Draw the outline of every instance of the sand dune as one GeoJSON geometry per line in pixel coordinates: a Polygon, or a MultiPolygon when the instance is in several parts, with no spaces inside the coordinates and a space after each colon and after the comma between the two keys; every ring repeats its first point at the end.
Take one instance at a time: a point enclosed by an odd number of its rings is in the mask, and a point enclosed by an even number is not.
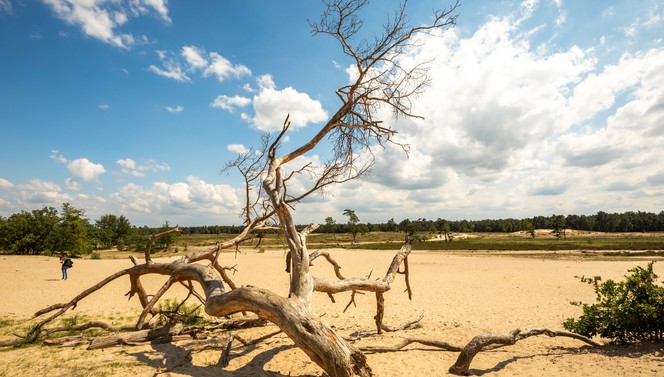
{"type": "MultiPolygon", "coordinates": [[[[401,276],[386,297],[385,323],[396,325],[424,314],[420,328],[377,336],[374,329],[375,299],[369,294],[356,297],[356,304],[343,313],[350,294],[337,295],[335,304],[324,295],[315,296],[314,309],[345,336],[356,338],[358,346],[395,344],[403,337],[424,337],[464,345],[475,335],[535,326],[562,329],[561,322],[567,317],[579,315],[580,309],[569,304],[569,300],[594,301],[594,294],[588,285],[580,283],[574,276],[581,275],[621,279],[628,269],[647,262],[629,261],[595,261],[545,260],[498,256],[467,256],[417,251],[410,256],[411,283],[414,291],[413,301],[408,300],[401,276]]],[[[593,349],[576,340],[537,337],[524,340],[513,346],[479,354],[472,363],[471,375],[503,376],[664,376],[664,344],[649,344],[604,347],[593,349]]],[[[32,347],[0,352],[0,376],[44,375],[49,376],[153,376],[156,369],[174,362],[196,344],[181,342],[173,344],[129,346],[93,351],[77,348],[32,347]]],[[[76,260],[68,281],[61,281],[57,258],[44,257],[0,256],[0,303],[0,318],[25,320],[42,307],[65,301],[114,272],[130,266],[129,260],[76,260]]],[[[164,375],[174,376],[321,376],[323,372],[283,334],[253,347],[238,347],[229,366],[223,370],[216,366],[221,350],[193,352],[193,362],[164,375]]],[[[447,375],[447,370],[456,360],[457,354],[414,345],[401,352],[367,355],[370,365],[378,376],[432,376],[447,375]]],[[[231,253],[222,255],[224,265],[237,265],[238,271],[233,277],[236,283],[266,287],[278,293],[287,292],[287,276],[284,272],[283,251],[270,251],[260,254],[250,251],[236,256],[231,253]]],[[[129,283],[125,277],[110,284],[86,299],[72,313],[119,323],[138,316],[140,305],[136,299],[126,300],[129,283]]],[[[383,276],[394,252],[333,249],[332,253],[342,266],[344,276],[383,276]]],[[[276,330],[274,325],[241,332],[244,338],[253,339],[276,330]]],[[[314,274],[333,278],[333,272],[322,260],[313,267],[314,274]]],[[[163,282],[165,277],[151,277],[143,282],[153,293],[163,282]]],[[[664,265],[656,263],[655,269],[662,277],[664,265]]],[[[184,290],[177,288],[170,296],[184,295],[184,290]]]]}

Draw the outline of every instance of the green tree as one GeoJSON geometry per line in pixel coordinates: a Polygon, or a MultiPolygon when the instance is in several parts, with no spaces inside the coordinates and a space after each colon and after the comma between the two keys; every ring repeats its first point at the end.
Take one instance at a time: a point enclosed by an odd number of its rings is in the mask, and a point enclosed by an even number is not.
{"type": "Polygon", "coordinates": [[[127,238],[132,230],[132,227],[128,219],[124,216],[117,216],[112,214],[108,214],[100,217],[95,223],[94,239],[104,248],[109,248],[116,245],[120,249],[127,244],[127,238]]]}
{"type": "Polygon", "coordinates": [[[359,221],[359,219],[354,210],[346,209],[345,209],[343,213],[344,216],[348,216],[349,220],[347,224],[349,232],[352,234],[353,240],[353,244],[354,242],[355,244],[357,235],[359,232],[357,225],[359,221]]]}
{"type": "Polygon", "coordinates": [[[64,203],[62,206],[60,220],[57,225],[54,232],[56,238],[53,250],[57,252],[67,252],[74,256],[90,253],[93,248],[88,238],[88,233],[91,228],[89,221],[85,216],[84,211],[75,208],[69,203],[64,203]]]}
{"type": "Polygon", "coordinates": [[[399,229],[403,232],[404,232],[405,241],[407,242],[409,240],[413,238],[415,231],[415,225],[412,221],[407,218],[406,218],[399,223],[399,229]]]}
{"type": "Polygon", "coordinates": [[[552,233],[556,236],[557,239],[566,239],[566,234],[565,230],[566,226],[566,220],[564,216],[560,215],[555,215],[555,213],[552,217],[552,221],[551,225],[552,229],[552,233]]]}
{"type": "Polygon", "coordinates": [[[389,219],[385,226],[385,231],[390,232],[395,232],[399,231],[398,225],[395,221],[394,218],[390,218],[392,219],[389,219]]]}
{"type": "Polygon", "coordinates": [[[450,234],[451,229],[450,224],[447,220],[438,218],[435,223],[436,229],[444,238],[446,242],[452,241],[452,238],[450,234]]]}
{"type": "MultiPolygon", "coordinates": [[[[175,243],[179,236],[179,233],[175,234],[170,234],[160,238],[154,244],[155,248],[160,249],[168,249],[175,243]]],[[[160,233],[171,229],[172,228],[167,220],[157,232],[160,233]]]]}
{"type": "Polygon", "coordinates": [[[32,255],[40,254],[54,249],[55,237],[54,232],[59,221],[59,217],[55,208],[51,207],[46,207],[29,212],[25,211],[12,215],[0,224],[0,248],[15,254],[32,255]]]}
{"type": "Polygon", "coordinates": [[[323,227],[322,232],[327,233],[332,233],[334,238],[336,239],[336,221],[330,216],[325,218],[325,224],[321,227],[322,229],[323,227]]]}

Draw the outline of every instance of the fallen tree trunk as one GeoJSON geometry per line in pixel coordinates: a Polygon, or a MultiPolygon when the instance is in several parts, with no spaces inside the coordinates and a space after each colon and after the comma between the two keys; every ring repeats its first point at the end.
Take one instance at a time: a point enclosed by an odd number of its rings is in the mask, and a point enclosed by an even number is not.
{"type": "Polygon", "coordinates": [[[556,330],[552,330],[545,328],[531,328],[522,330],[517,329],[508,333],[500,334],[484,334],[474,337],[463,349],[459,355],[456,362],[449,369],[450,373],[458,375],[466,375],[473,359],[478,353],[485,350],[494,349],[509,345],[513,345],[518,341],[529,337],[543,334],[552,337],[568,337],[582,341],[592,346],[601,346],[601,344],[596,342],[591,339],[578,334],[565,331],[556,330]]]}
{"type": "Polygon", "coordinates": [[[179,324],[174,326],[166,325],[160,328],[152,330],[142,330],[125,333],[119,333],[101,337],[94,338],[87,349],[90,350],[106,348],[121,344],[127,344],[143,342],[155,340],[167,336],[172,336],[180,334],[184,327],[179,324]]]}

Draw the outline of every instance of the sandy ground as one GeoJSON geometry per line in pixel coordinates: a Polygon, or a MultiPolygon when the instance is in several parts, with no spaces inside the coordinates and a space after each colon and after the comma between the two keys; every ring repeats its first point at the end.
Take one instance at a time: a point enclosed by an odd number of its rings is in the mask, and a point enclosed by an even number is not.
{"type": "MultiPolygon", "coordinates": [[[[490,332],[506,332],[516,328],[539,327],[562,329],[561,323],[565,318],[580,315],[580,309],[569,304],[571,300],[594,302],[592,288],[574,278],[581,275],[620,279],[634,266],[647,264],[639,261],[591,261],[547,260],[492,256],[468,256],[416,251],[409,258],[414,299],[408,300],[402,275],[398,277],[392,289],[386,296],[385,323],[395,326],[424,314],[420,328],[376,336],[374,327],[375,299],[371,294],[356,296],[356,305],[343,312],[351,294],[338,294],[334,304],[324,295],[315,296],[314,309],[343,335],[357,339],[357,346],[396,344],[402,337],[425,337],[464,346],[474,335],[490,332]]],[[[574,339],[540,337],[528,338],[512,346],[479,354],[471,366],[470,375],[506,376],[664,376],[664,344],[654,343],[625,346],[609,346],[593,349],[574,339]]],[[[203,345],[189,342],[171,344],[126,346],[88,352],[84,347],[66,348],[38,346],[0,351],[0,376],[153,376],[158,368],[171,365],[191,348],[203,345]]],[[[128,260],[76,260],[68,281],[61,281],[57,258],[41,257],[0,256],[0,319],[17,329],[37,310],[56,303],[65,302],[110,274],[131,265],[128,260]]],[[[282,333],[254,347],[237,347],[226,370],[216,366],[220,349],[194,352],[192,363],[161,375],[176,376],[320,376],[324,373],[282,333]]],[[[400,352],[368,355],[369,364],[378,376],[431,376],[448,375],[447,370],[456,360],[457,353],[436,350],[423,346],[412,345],[400,352]]],[[[284,272],[284,259],[281,250],[261,253],[222,254],[223,264],[239,268],[233,277],[235,283],[266,287],[278,293],[287,292],[287,276],[284,272]]],[[[140,305],[136,299],[126,300],[129,283],[125,276],[82,301],[70,315],[83,315],[117,324],[138,316],[140,305]]],[[[394,252],[333,249],[332,254],[342,266],[344,275],[383,277],[394,252]]],[[[274,331],[274,325],[240,332],[243,338],[251,340],[274,331]]],[[[332,269],[321,260],[313,268],[316,275],[332,278],[332,269]]],[[[163,282],[165,277],[151,277],[143,282],[153,293],[163,282]]],[[[660,262],[654,266],[660,276],[664,276],[664,264],[660,262]]],[[[171,296],[184,295],[183,289],[176,289],[171,296]]]]}

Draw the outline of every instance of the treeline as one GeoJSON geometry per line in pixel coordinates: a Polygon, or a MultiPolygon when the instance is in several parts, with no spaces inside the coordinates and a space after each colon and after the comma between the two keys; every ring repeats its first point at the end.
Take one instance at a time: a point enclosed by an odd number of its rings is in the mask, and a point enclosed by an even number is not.
{"type": "MultiPolygon", "coordinates": [[[[96,249],[115,247],[121,250],[126,249],[143,250],[152,235],[170,228],[167,221],[161,228],[139,227],[133,226],[126,217],[109,214],[101,216],[98,220],[91,222],[85,215],[83,210],[77,209],[68,203],[63,203],[60,213],[53,207],[46,207],[28,212],[24,211],[12,215],[7,218],[0,217],[0,251],[16,254],[31,255],[45,254],[43,255],[64,254],[72,256],[78,256],[89,253],[96,249]]],[[[169,247],[178,235],[170,235],[159,239],[152,247],[156,249],[169,247]]]]}
{"type": "Polygon", "coordinates": [[[443,219],[431,220],[423,218],[413,220],[405,219],[397,223],[393,218],[384,223],[361,223],[357,221],[349,221],[345,223],[338,223],[329,216],[317,231],[323,233],[351,233],[353,229],[361,226],[365,232],[377,231],[392,232],[396,231],[407,232],[489,232],[496,233],[526,231],[531,231],[535,229],[553,229],[564,228],[578,230],[605,232],[645,232],[664,231],[664,211],[657,213],[637,211],[639,212],[630,211],[622,213],[608,213],[601,211],[593,215],[566,215],[537,216],[532,218],[516,219],[450,220],[443,219]]]}
{"type": "MultiPolygon", "coordinates": [[[[151,236],[171,228],[167,220],[161,227],[133,226],[125,216],[107,214],[94,221],[87,218],[83,210],[77,209],[65,202],[59,211],[52,207],[17,213],[5,218],[0,215],[0,251],[26,255],[66,253],[73,256],[90,253],[95,249],[116,247],[121,250],[143,250],[151,236]]],[[[317,229],[317,233],[352,233],[354,238],[359,234],[376,231],[389,232],[402,232],[406,234],[427,233],[440,233],[446,236],[450,232],[508,232],[525,231],[533,233],[534,229],[552,229],[564,233],[564,229],[610,232],[645,232],[664,231],[664,211],[658,213],[640,212],[608,213],[601,211],[594,215],[562,215],[540,216],[522,219],[450,220],[443,219],[429,220],[422,218],[414,220],[405,219],[397,223],[393,218],[384,223],[361,223],[353,210],[345,210],[342,216],[348,216],[348,222],[337,223],[331,216],[317,229]]],[[[215,235],[220,234],[237,234],[242,231],[243,226],[227,225],[179,227],[183,235],[198,234],[215,235]]],[[[174,234],[160,239],[153,245],[154,249],[169,248],[179,236],[174,234]]]]}

